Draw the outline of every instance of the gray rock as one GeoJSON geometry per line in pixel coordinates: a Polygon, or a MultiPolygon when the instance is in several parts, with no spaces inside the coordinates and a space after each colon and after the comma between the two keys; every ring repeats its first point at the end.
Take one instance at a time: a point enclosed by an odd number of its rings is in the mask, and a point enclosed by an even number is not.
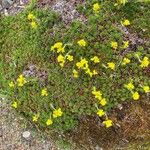
{"type": "Polygon", "coordinates": [[[22,137],[27,140],[30,140],[31,138],[31,133],[29,131],[25,131],[22,133],[22,137]]]}

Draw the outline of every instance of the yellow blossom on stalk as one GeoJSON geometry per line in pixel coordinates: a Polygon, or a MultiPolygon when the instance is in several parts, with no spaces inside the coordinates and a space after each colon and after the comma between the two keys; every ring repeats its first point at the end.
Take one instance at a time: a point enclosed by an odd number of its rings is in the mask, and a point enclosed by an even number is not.
{"type": "Polygon", "coordinates": [[[79,72],[74,69],[73,72],[73,77],[76,78],[79,76],[78,73],[79,72]]]}
{"type": "Polygon", "coordinates": [[[107,128],[111,127],[113,123],[112,120],[108,119],[104,121],[103,122],[103,123],[106,127],[107,128]]]}
{"type": "Polygon", "coordinates": [[[79,70],[80,68],[87,69],[88,67],[88,61],[84,58],[85,59],[81,59],[81,61],[76,63],[76,65],[78,68],[79,70]]]}
{"type": "Polygon", "coordinates": [[[83,39],[79,40],[77,43],[80,45],[78,46],[85,47],[87,45],[86,41],[83,39]]]}
{"type": "Polygon", "coordinates": [[[130,25],[130,21],[126,19],[123,21],[121,21],[121,24],[124,26],[129,26],[130,25]]]}
{"type": "Polygon", "coordinates": [[[14,101],[11,106],[16,109],[18,106],[17,102],[15,101],[14,101]]]}
{"type": "Polygon", "coordinates": [[[58,64],[62,67],[64,67],[64,62],[58,64]]]}
{"type": "Polygon", "coordinates": [[[101,91],[96,91],[95,86],[92,92],[92,93],[95,97],[96,98],[100,100],[102,99],[102,95],[101,91]]]}
{"type": "Polygon", "coordinates": [[[93,70],[92,74],[95,75],[97,75],[99,73],[95,70],[93,70]]]}
{"type": "Polygon", "coordinates": [[[64,47],[59,48],[57,49],[57,53],[64,53],[65,51],[64,47]]]}
{"type": "Polygon", "coordinates": [[[62,108],[57,108],[59,109],[55,109],[53,112],[53,118],[61,117],[63,113],[61,109],[62,108]]]}
{"type": "Polygon", "coordinates": [[[150,92],[150,87],[148,86],[143,86],[143,89],[145,93],[146,93],[150,92]]]}
{"type": "Polygon", "coordinates": [[[123,49],[127,49],[129,46],[129,41],[123,41],[123,49]]]}
{"type": "Polygon", "coordinates": [[[126,65],[126,64],[130,63],[130,59],[126,58],[124,58],[122,62],[122,65],[126,65]]]}
{"type": "Polygon", "coordinates": [[[113,5],[116,6],[124,5],[129,1],[127,0],[118,0],[116,1],[118,2],[113,5]]]}
{"type": "Polygon", "coordinates": [[[100,7],[99,3],[95,3],[94,5],[93,3],[93,10],[96,14],[97,13],[99,12],[101,7],[100,7]]]}
{"type": "Polygon", "coordinates": [[[105,106],[107,103],[106,99],[104,98],[103,97],[100,101],[100,104],[103,106],[105,106]]]}
{"type": "Polygon", "coordinates": [[[58,63],[65,62],[65,57],[64,56],[60,54],[57,58],[58,63]]]}
{"type": "Polygon", "coordinates": [[[101,117],[104,115],[105,115],[105,113],[103,109],[98,109],[97,114],[100,118],[101,117]]]}
{"type": "Polygon", "coordinates": [[[9,87],[13,88],[15,85],[13,81],[12,80],[9,84],[9,87]]]}
{"type": "Polygon", "coordinates": [[[74,56],[70,55],[65,56],[67,57],[67,60],[72,61],[73,61],[73,57],[74,56]]]}
{"type": "Polygon", "coordinates": [[[46,124],[48,126],[53,124],[53,121],[51,119],[47,119],[46,124]]]}
{"type": "Polygon", "coordinates": [[[34,21],[31,22],[31,27],[35,29],[37,28],[37,23],[34,21]]]}
{"type": "Polygon", "coordinates": [[[57,53],[64,53],[65,51],[64,46],[63,48],[63,43],[62,42],[58,42],[56,43],[52,46],[51,47],[52,52],[53,51],[57,50],[57,53]]]}
{"type": "Polygon", "coordinates": [[[64,56],[60,54],[57,58],[57,60],[61,67],[64,67],[65,59],[65,57],[64,56]]]}
{"type": "Polygon", "coordinates": [[[139,93],[138,92],[134,92],[132,96],[134,100],[138,100],[140,97],[139,93]]]}
{"type": "Polygon", "coordinates": [[[113,70],[115,70],[115,63],[111,62],[109,62],[108,64],[107,62],[108,68],[109,68],[113,70]]]}
{"type": "Polygon", "coordinates": [[[142,61],[141,60],[141,65],[139,66],[143,68],[148,67],[149,63],[150,63],[148,57],[144,57],[142,61]]]}
{"type": "Polygon", "coordinates": [[[32,116],[32,120],[33,122],[37,122],[39,117],[39,114],[36,114],[32,116]]]}
{"type": "Polygon", "coordinates": [[[29,13],[27,17],[29,21],[30,20],[34,20],[35,18],[35,16],[31,13],[29,13]]]}
{"type": "Polygon", "coordinates": [[[134,88],[134,87],[133,83],[129,82],[131,83],[125,84],[125,87],[129,90],[133,90],[134,88]]]}
{"type": "Polygon", "coordinates": [[[43,96],[48,96],[47,88],[43,88],[45,89],[42,89],[41,94],[43,96]]]}
{"type": "Polygon", "coordinates": [[[23,75],[21,75],[17,78],[17,82],[18,86],[22,87],[26,82],[27,84],[27,82],[23,75]]]}
{"type": "Polygon", "coordinates": [[[95,57],[91,58],[91,62],[92,61],[95,63],[99,63],[100,61],[100,60],[97,56],[93,56],[95,57]]]}
{"type": "Polygon", "coordinates": [[[112,41],[111,44],[111,46],[113,49],[117,49],[118,47],[118,43],[114,41],[112,41]]]}
{"type": "Polygon", "coordinates": [[[93,74],[89,68],[87,68],[85,72],[87,74],[91,77],[93,76],[93,74]]]}

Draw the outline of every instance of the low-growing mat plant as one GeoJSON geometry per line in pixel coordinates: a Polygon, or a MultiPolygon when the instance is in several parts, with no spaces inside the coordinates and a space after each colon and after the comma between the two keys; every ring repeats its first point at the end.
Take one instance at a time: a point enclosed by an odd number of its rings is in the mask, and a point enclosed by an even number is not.
{"type": "Polygon", "coordinates": [[[115,122],[108,116],[111,109],[125,101],[135,101],[148,97],[150,91],[149,69],[150,45],[149,41],[150,35],[150,27],[148,24],[148,18],[150,14],[150,5],[146,3],[127,3],[119,9],[114,5],[115,1],[106,1],[90,0],[85,3],[83,7],[81,3],[77,7],[78,11],[87,18],[85,22],[77,20],[74,20],[71,24],[65,25],[62,21],[60,15],[48,9],[43,9],[37,8],[35,2],[28,6],[26,10],[15,16],[2,17],[0,24],[0,43],[1,47],[0,56],[0,85],[1,89],[0,91],[1,97],[7,96],[7,98],[11,100],[12,106],[17,112],[23,115],[29,120],[38,126],[51,130],[64,131],[70,130],[77,126],[80,118],[84,115],[100,116],[103,125],[107,128],[114,126],[115,122]],[[127,31],[126,35],[123,30],[127,31]]]}

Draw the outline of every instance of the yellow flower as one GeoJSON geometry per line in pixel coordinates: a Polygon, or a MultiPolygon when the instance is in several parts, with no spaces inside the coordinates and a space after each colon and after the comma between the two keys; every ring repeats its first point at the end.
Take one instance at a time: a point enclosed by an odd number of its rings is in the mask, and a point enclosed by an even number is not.
{"type": "Polygon", "coordinates": [[[60,54],[57,58],[58,63],[65,62],[65,57],[64,56],[60,54]]]}
{"type": "Polygon", "coordinates": [[[55,109],[53,112],[53,118],[56,118],[62,116],[63,112],[62,113],[61,108],[57,108],[59,109],[55,109]]]}
{"type": "Polygon", "coordinates": [[[65,56],[67,57],[67,60],[72,61],[73,61],[73,57],[74,56],[70,55],[65,56]]]}
{"type": "Polygon", "coordinates": [[[145,92],[146,93],[150,92],[150,87],[148,86],[143,86],[143,89],[145,92]]]}
{"type": "Polygon", "coordinates": [[[79,40],[77,43],[80,45],[78,46],[85,47],[87,45],[86,41],[83,39],[79,40]]]}
{"type": "Polygon", "coordinates": [[[126,58],[124,58],[122,62],[122,65],[126,65],[126,64],[130,63],[130,59],[126,58]]]}
{"type": "Polygon", "coordinates": [[[95,70],[93,70],[92,74],[95,75],[97,75],[99,73],[95,70]]]}
{"type": "Polygon", "coordinates": [[[17,102],[15,101],[14,101],[11,106],[16,109],[18,106],[17,102]]]}
{"type": "Polygon", "coordinates": [[[125,20],[122,22],[121,20],[121,24],[124,26],[129,26],[130,25],[130,21],[126,19],[127,20],[125,20]]]}
{"type": "Polygon", "coordinates": [[[97,13],[99,12],[101,7],[100,7],[99,3],[95,3],[93,6],[93,10],[96,14],[97,13]]]}
{"type": "Polygon", "coordinates": [[[37,122],[39,117],[39,114],[35,114],[32,118],[33,123],[34,122],[37,122]]]}
{"type": "Polygon", "coordinates": [[[85,72],[87,74],[91,77],[93,76],[93,74],[89,68],[87,68],[85,72]]]}
{"type": "Polygon", "coordinates": [[[51,47],[52,52],[53,51],[57,50],[57,53],[64,53],[65,51],[64,46],[63,48],[63,43],[62,42],[58,42],[56,43],[52,46],[51,47]]]}
{"type": "Polygon", "coordinates": [[[100,104],[103,106],[105,106],[107,103],[106,99],[104,98],[103,97],[100,101],[100,104]]]}
{"type": "Polygon", "coordinates": [[[138,92],[134,92],[132,96],[134,100],[138,100],[140,96],[138,92]]]}
{"type": "Polygon", "coordinates": [[[125,85],[125,87],[129,90],[133,90],[134,88],[134,86],[131,82],[125,85]]]}
{"type": "Polygon", "coordinates": [[[34,20],[35,18],[35,16],[31,13],[29,13],[27,17],[29,21],[30,20],[34,20]]]}
{"type": "Polygon", "coordinates": [[[58,64],[62,67],[64,67],[64,62],[58,64]]]}
{"type": "Polygon", "coordinates": [[[74,69],[73,72],[73,77],[76,78],[79,76],[78,73],[79,72],[74,69]]]}
{"type": "Polygon", "coordinates": [[[54,123],[53,122],[51,119],[47,119],[46,124],[48,126],[54,123]]]}
{"type": "Polygon", "coordinates": [[[113,70],[115,70],[115,63],[111,62],[109,62],[108,64],[107,62],[108,68],[109,68],[113,70]]]}
{"type": "Polygon", "coordinates": [[[37,23],[34,21],[31,22],[31,27],[35,29],[37,28],[37,23]]]}
{"type": "Polygon", "coordinates": [[[148,57],[144,57],[142,61],[141,60],[141,65],[139,66],[143,68],[148,67],[149,63],[150,63],[148,57]]]}
{"type": "Polygon", "coordinates": [[[100,60],[97,56],[93,56],[95,57],[91,58],[91,62],[92,61],[95,63],[99,63],[100,61],[100,60]]]}
{"type": "Polygon", "coordinates": [[[118,47],[118,43],[114,41],[112,41],[111,44],[111,46],[113,49],[117,49],[118,47]]]}
{"type": "Polygon", "coordinates": [[[111,121],[113,120],[108,119],[104,121],[103,122],[103,123],[106,127],[107,128],[111,127],[113,122],[111,121]]]}
{"type": "Polygon", "coordinates": [[[118,0],[116,1],[118,2],[113,5],[116,6],[124,5],[129,1],[127,0],[118,0]]]}
{"type": "Polygon", "coordinates": [[[41,94],[43,96],[48,96],[47,88],[43,88],[45,89],[42,89],[41,94]]]}
{"type": "Polygon", "coordinates": [[[15,86],[14,82],[11,81],[9,84],[9,87],[13,88],[15,86]]]}
{"type": "Polygon", "coordinates": [[[27,84],[27,82],[23,75],[20,75],[17,80],[18,86],[22,87],[26,82],[27,84]]]}
{"type": "Polygon", "coordinates": [[[80,68],[87,69],[88,67],[88,61],[84,58],[85,59],[81,59],[81,61],[76,63],[76,65],[78,68],[79,70],[80,68]]]}
{"type": "Polygon", "coordinates": [[[105,113],[102,109],[101,109],[100,108],[97,112],[97,114],[100,118],[101,117],[106,114],[105,113]]]}
{"type": "Polygon", "coordinates": [[[123,49],[127,49],[129,46],[129,41],[123,41],[123,49]]]}
{"type": "Polygon", "coordinates": [[[95,88],[92,92],[92,93],[95,97],[96,98],[100,100],[102,99],[102,95],[101,91],[96,91],[95,88]]]}
{"type": "Polygon", "coordinates": [[[60,54],[57,58],[57,60],[61,67],[64,67],[65,59],[65,57],[64,56],[60,54]]]}

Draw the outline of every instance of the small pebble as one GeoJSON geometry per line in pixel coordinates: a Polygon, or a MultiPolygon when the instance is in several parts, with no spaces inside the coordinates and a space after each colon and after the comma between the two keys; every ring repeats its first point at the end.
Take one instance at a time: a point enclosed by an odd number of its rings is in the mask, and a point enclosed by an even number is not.
{"type": "Polygon", "coordinates": [[[31,133],[28,131],[26,131],[22,133],[22,137],[26,139],[27,140],[29,140],[31,137],[31,133]]]}

